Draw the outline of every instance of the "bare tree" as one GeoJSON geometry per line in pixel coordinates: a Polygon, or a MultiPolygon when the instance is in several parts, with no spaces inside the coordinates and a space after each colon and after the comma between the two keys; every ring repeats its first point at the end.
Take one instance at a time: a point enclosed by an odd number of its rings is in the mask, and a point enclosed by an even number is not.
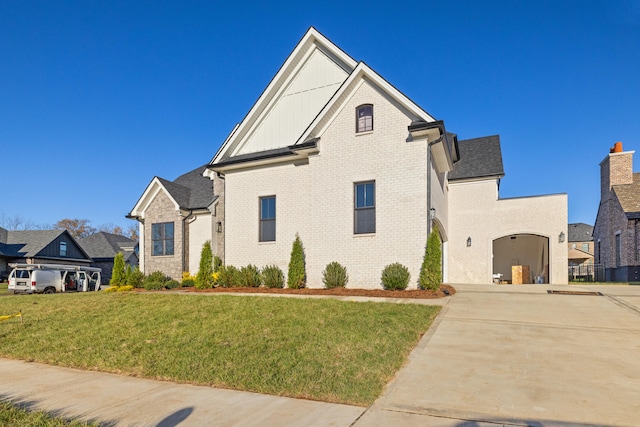
{"type": "Polygon", "coordinates": [[[90,226],[89,223],[90,221],[86,219],[74,219],[64,218],[66,219],[59,220],[54,226],[55,229],[63,230],[67,230],[74,238],[84,238],[89,236],[95,233],[96,229],[90,226]]]}
{"type": "Polygon", "coordinates": [[[29,230],[44,229],[48,226],[37,224],[30,220],[25,220],[22,216],[17,215],[10,217],[3,213],[0,216],[0,227],[4,228],[11,231],[25,230],[29,230]]]}
{"type": "Polygon", "coordinates": [[[139,241],[138,227],[138,223],[131,225],[127,228],[125,235],[131,239],[135,241],[139,241]]]}
{"type": "Polygon", "coordinates": [[[98,227],[98,231],[100,232],[104,232],[119,235],[125,235],[121,226],[116,225],[112,223],[105,223],[98,227]]]}

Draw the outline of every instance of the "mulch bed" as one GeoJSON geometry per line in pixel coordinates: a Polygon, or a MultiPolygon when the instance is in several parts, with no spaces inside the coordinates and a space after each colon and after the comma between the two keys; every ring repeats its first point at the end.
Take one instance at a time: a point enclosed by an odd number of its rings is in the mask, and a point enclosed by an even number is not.
{"type": "Polygon", "coordinates": [[[346,288],[324,289],[309,288],[297,289],[250,288],[246,287],[230,288],[225,288],[219,287],[211,289],[201,290],[195,289],[194,287],[178,288],[176,290],[199,293],[244,293],[267,294],[285,294],[308,295],[343,296],[357,296],[387,298],[431,299],[440,298],[447,296],[443,291],[444,288],[453,296],[456,291],[451,285],[442,285],[438,291],[422,290],[411,290],[395,291],[379,289],[358,289],[346,288]]]}

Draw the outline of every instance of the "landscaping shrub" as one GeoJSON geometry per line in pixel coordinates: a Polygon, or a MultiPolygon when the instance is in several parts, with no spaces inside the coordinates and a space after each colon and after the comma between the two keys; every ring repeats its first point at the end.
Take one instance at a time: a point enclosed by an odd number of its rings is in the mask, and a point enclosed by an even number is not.
{"type": "Polygon", "coordinates": [[[322,281],[327,289],[331,289],[340,287],[343,288],[345,287],[348,281],[348,276],[346,267],[337,262],[332,262],[327,265],[325,269],[322,273],[323,277],[322,281]]]}
{"type": "Polygon", "coordinates": [[[186,271],[182,273],[181,287],[194,287],[195,285],[195,281],[196,277],[192,275],[191,274],[190,272],[186,271]]]}
{"type": "Polygon", "coordinates": [[[131,264],[126,264],[125,273],[125,277],[124,284],[125,284],[129,285],[130,283],[133,271],[131,264]]]}
{"type": "Polygon", "coordinates": [[[298,234],[296,232],[296,237],[293,243],[287,277],[287,284],[289,288],[294,289],[304,288],[306,283],[305,259],[304,250],[301,240],[298,234]]]}
{"type": "Polygon", "coordinates": [[[128,279],[127,284],[132,286],[135,288],[143,288],[144,274],[137,265],[133,270],[129,278],[128,279]]]}
{"type": "Polygon", "coordinates": [[[196,288],[201,289],[208,289],[213,287],[214,285],[211,275],[213,272],[213,258],[210,241],[206,241],[203,245],[201,252],[201,256],[200,260],[199,269],[195,280],[195,284],[196,288]]]}
{"type": "Polygon", "coordinates": [[[164,287],[166,289],[174,289],[179,287],[182,285],[176,280],[172,279],[165,282],[164,287]]]}
{"type": "Polygon", "coordinates": [[[213,272],[218,272],[222,266],[222,261],[220,257],[216,255],[215,255],[213,259],[213,272]]]}
{"type": "Polygon", "coordinates": [[[260,287],[262,283],[262,277],[259,269],[254,265],[250,264],[241,268],[240,272],[241,282],[241,286],[246,287],[260,287]]]}
{"type": "Polygon", "coordinates": [[[218,279],[218,285],[226,288],[237,287],[242,286],[242,277],[240,271],[235,267],[230,265],[228,266],[222,266],[218,272],[219,276],[218,279]]]}
{"type": "Polygon", "coordinates": [[[278,266],[274,265],[271,265],[263,267],[262,272],[263,279],[265,287],[270,288],[284,288],[284,275],[282,271],[278,266]]]}
{"type": "Polygon", "coordinates": [[[441,263],[441,244],[437,227],[435,224],[428,238],[419,278],[419,287],[423,289],[438,290],[442,280],[441,263]]]}
{"type": "Polygon", "coordinates": [[[408,268],[399,263],[393,263],[385,267],[382,272],[381,279],[384,290],[404,290],[407,288],[410,278],[410,274],[408,268]]]}
{"type": "Polygon", "coordinates": [[[112,286],[120,286],[125,285],[125,264],[124,257],[122,252],[118,252],[118,253],[114,258],[114,262],[112,270],[112,275],[109,284],[112,286]]]}
{"type": "Polygon", "coordinates": [[[183,287],[195,287],[195,280],[193,279],[188,278],[182,280],[181,285],[183,287]]]}
{"type": "Polygon", "coordinates": [[[165,288],[166,283],[172,279],[164,274],[164,273],[160,271],[156,271],[144,278],[143,285],[144,289],[149,290],[160,290],[165,288]]]}
{"type": "Polygon", "coordinates": [[[130,291],[135,288],[131,285],[123,285],[121,286],[112,286],[110,287],[105,289],[105,292],[125,292],[130,291]]]}

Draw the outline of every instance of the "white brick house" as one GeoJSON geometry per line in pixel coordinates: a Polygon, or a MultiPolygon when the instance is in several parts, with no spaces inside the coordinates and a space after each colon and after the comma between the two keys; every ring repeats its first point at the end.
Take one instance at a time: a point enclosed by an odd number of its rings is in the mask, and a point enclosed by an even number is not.
{"type": "MultiPolygon", "coordinates": [[[[566,195],[540,198],[534,203],[498,201],[496,184],[503,175],[499,143],[487,159],[470,149],[466,164],[460,156],[458,138],[445,130],[443,121],[438,121],[362,62],[356,62],[312,27],[306,33],[241,123],[237,125],[211,161],[204,175],[224,185],[223,217],[218,217],[224,228],[222,249],[225,264],[239,267],[250,263],[260,266],[275,264],[286,272],[295,235],[299,234],[305,248],[308,287],[322,287],[322,271],[329,262],[336,261],[346,266],[349,274],[349,287],[376,288],[380,286],[380,274],[385,265],[398,261],[408,267],[415,288],[427,238],[433,224],[437,224],[443,244],[443,278],[445,282],[491,283],[495,267],[493,260],[494,240],[513,235],[540,237],[530,242],[531,261],[540,259],[548,264],[535,270],[555,283],[566,283],[566,245],[557,246],[558,235],[567,230],[566,195]],[[485,172],[492,163],[500,163],[494,175],[486,176],[485,172]],[[479,244],[460,247],[460,239],[466,241],[469,235],[479,244]],[[486,245],[481,257],[467,256],[479,249],[481,241],[486,245]],[[455,180],[449,180],[449,174],[455,174],[459,159],[463,167],[455,180]],[[483,209],[501,214],[496,217],[476,214],[483,209]],[[469,196],[481,198],[481,202],[470,206],[469,196]]],[[[462,147],[483,147],[495,140],[459,141],[462,147]]]]}

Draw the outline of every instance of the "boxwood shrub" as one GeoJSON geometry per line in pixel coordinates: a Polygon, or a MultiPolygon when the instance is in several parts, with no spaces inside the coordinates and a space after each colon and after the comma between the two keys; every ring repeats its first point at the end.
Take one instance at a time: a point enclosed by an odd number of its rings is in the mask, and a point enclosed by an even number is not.
{"type": "Polygon", "coordinates": [[[407,287],[410,280],[410,274],[408,268],[399,263],[395,263],[388,265],[383,269],[381,277],[382,285],[385,290],[405,290],[407,287]]]}
{"type": "Polygon", "coordinates": [[[322,281],[327,289],[340,288],[344,288],[348,281],[348,276],[346,267],[337,262],[332,262],[327,265],[325,269],[322,273],[323,277],[322,281]]]}

